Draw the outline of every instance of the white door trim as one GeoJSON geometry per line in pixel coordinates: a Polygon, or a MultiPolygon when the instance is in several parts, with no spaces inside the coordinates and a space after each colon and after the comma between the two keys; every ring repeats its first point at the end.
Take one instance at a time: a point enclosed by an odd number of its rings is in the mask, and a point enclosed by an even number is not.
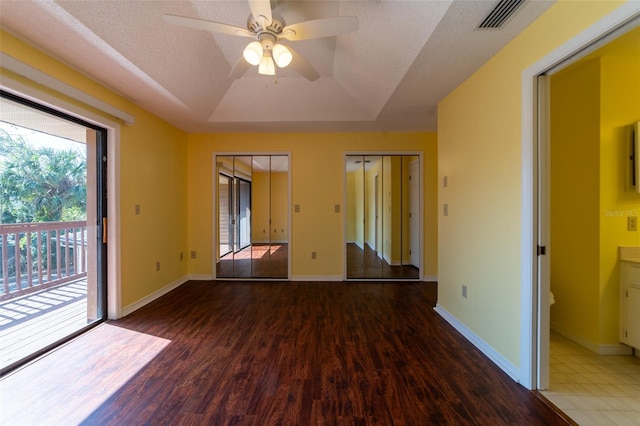
{"type": "Polygon", "coordinates": [[[538,243],[537,201],[538,191],[537,151],[538,147],[537,122],[537,77],[551,70],[556,70],[558,65],[570,59],[575,60],[575,55],[587,48],[611,32],[640,15],[640,2],[631,1],[626,3],[565,43],[524,70],[521,77],[522,99],[521,109],[522,171],[522,208],[521,213],[522,227],[521,250],[521,300],[520,383],[530,389],[538,389],[538,330],[541,325],[538,313],[539,303],[545,303],[543,299],[538,300],[537,294],[548,298],[549,288],[541,288],[538,283],[536,247],[538,243]]]}

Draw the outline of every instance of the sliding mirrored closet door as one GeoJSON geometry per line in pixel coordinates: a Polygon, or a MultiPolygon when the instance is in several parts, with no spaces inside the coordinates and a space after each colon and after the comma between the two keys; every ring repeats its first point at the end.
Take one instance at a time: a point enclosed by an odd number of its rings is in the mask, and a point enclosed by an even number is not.
{"type": "Polygon", "coordinates": [[[288,278],[288,180],[289,161],[287,155],[234,155],[232,156],[216,156],[217,191],[217,247],[216,278],[288,278]]]}
{"type": "Polygon", "coordinates": [[[351,279],[418,279],[420,275],[420,166],[419,155],[349,155],[346,159],[346,238],[346,278],[351,279]]]}

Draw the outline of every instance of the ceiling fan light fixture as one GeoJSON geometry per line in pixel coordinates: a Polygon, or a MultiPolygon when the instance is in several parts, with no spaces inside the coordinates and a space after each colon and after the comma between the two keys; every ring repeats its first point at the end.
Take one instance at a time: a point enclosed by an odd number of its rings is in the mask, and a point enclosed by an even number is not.
{"type": "Polygon", "coordinates": [[[278,67],[283,68],[287,66],[291,63],[292,59],[292,54],[289,49],[285,46],[281,44],[275,44],[272,50],[273,58],[278,67]]]}
{"type": "Polygon", "coordinates": [[[261,60],[263,57],[263,49],[261,43],[257,41],[253,41],[246,46],[243,52],[243,56],[248,63],[252,65],[256,65],[260,64],[261,60]]]}
{"type": "Polygon", "coordinates": [[[269,51],[265,51],[259,64],[258,73],[262,75],[271,75],[269,76],[275,75],[275,64],[273,59],[269,51]]]}

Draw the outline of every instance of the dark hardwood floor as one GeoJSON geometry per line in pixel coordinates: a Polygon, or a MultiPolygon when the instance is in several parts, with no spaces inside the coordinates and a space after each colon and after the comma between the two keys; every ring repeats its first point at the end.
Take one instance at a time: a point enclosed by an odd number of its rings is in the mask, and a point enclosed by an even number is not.
{"type": "Polygon", "coordinates": [[[419,277],[419,269],[412,265],[391,265],[377,255],[379,254],[365,243],[364,250],[354,243],[347,243],[347,279],[354,279],[418,279],[419,277]]]}
{"type": "Polygon", "coordinates": [[[3,424],[157,425],[162,424],[225,425],[439,425],[551,425],[568,423],[537,396],[511,380],[434,312],[437,284],[401,282],[216,282],[190,282],[121,320],[108,322],[0,382],[3,424]]]}
{"type": "Polygon", "coordinates": [[[288,244],[284,243],[276,244],[252,244],[237,252],[228,254],[222,257],[216,266],[216,277],[221,278],[275,278],[286,279],[288,276],[288,244]]]}

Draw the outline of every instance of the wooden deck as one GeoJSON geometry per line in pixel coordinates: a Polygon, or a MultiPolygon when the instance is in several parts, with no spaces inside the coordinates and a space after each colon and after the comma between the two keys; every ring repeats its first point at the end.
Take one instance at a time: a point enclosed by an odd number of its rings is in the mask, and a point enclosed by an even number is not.
{"type": "Polygon", "coordinates": [[[87,287],[86,278],[48,289],[37,293],[0,303],[0,370],[33,353],[50,345],[87,325],[86,305],[86,297],[87,287]]]}

